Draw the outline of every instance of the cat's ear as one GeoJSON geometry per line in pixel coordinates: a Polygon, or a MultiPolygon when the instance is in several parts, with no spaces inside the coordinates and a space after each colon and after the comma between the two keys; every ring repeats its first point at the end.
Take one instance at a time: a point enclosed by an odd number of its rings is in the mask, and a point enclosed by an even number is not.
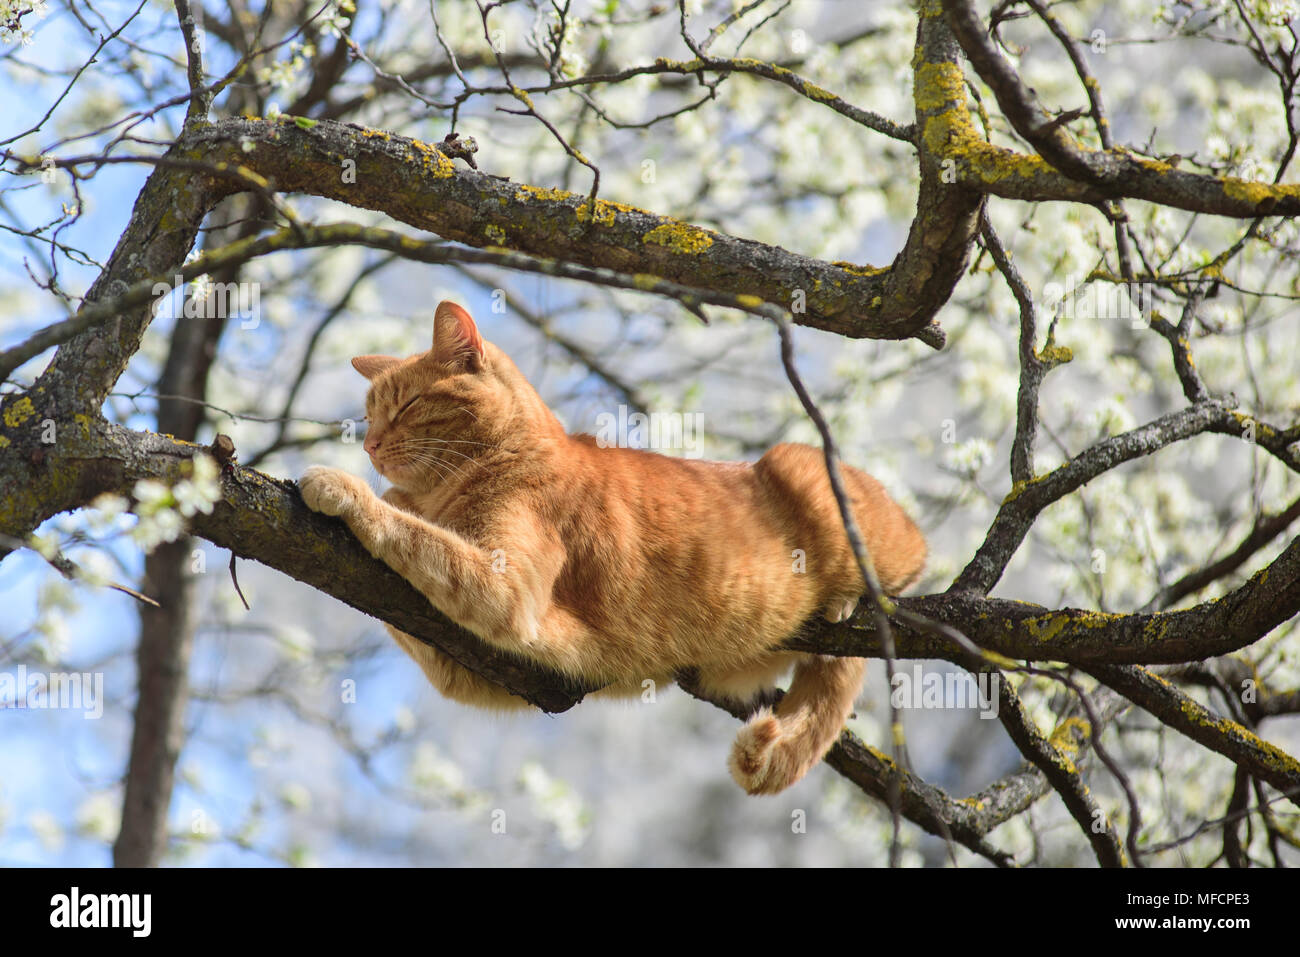
{"type": "Polygon", "coordinates": [[[473,319],[463,307],[451,301],[442,301],[435,311],[432,357],[437,363],[476,372],[481,369],[485,361],[485,349],[483,340],[473,319]]]}
{"type": "Polygon", "coordinates": [[[373,380],[382,372],[401,361],[395,357],[380,355],[364,355],[355,357],[351,361],[354,368],[369,380],[373,380]]]}

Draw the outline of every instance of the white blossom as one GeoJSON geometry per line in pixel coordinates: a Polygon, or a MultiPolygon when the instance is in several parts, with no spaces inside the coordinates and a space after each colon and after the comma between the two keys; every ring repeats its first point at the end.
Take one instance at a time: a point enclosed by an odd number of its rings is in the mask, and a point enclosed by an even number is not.
{"type": "Polygon", "coordinates": [[[554,778],[537,762],[527,762],[519,770],[519,781],[525,792],[532,798],[534,810],[539,816],[553,824],[563,845],[571,851],[585,843],[589,829],[589,814],[580,796],[567,784],[554,778]]]}
{"type": "Polygon", "coordinates": [[[7,43],[19,42],[23,46],[30,46],[34,40],[34,34],[30,26],[32,17],[43,20],[49,13],[48,0],[0,0],[0,39],[7,43]]]}
{"type": "Polygon", "coordinates": [[[210,456],[198,455],[193,458],[193,472],[190,478],[178,482],[172,489],[172,494],[182,515],[188,518],[200,512],[210,515],[216,502],[220,501],[222,495],[219,477],[220,468],[210,456]]]}
{"type": "Polygon", "coordinates": [[[77,809],[75,817],[77,829],[81,835],[103,842],[108,842],[114,839],[120,829],[121,813],[121,797],[108,792],[103,792],[87,797],[77,809]]]}
{"type": "Polygon", "coordinates": [[[65,833],[59,822],[49,811],[39,810],[31,812],[28,816],[27,821],[28,827],[38,839],[44,848],[49,851],[57,851],[61,849],[65,841],[65,833]]]}
{"type": "Polygon", "coordinates": [[[130,503],[128,499],[123,496],[113,493],[103,493],[95,498],[90,504],[90,508],[86,515],[92,530],[103,533],[114,530],[118,527],[120,518],[129,511],[130,503]]]}
{"type": "Polygon", "coordinates": [[[976,437],[953,445],[948,451],[946,457],[948,466],[960,472],[972,475],[977,474],[993,460],[994,447],[986,438],[976,437]]]}

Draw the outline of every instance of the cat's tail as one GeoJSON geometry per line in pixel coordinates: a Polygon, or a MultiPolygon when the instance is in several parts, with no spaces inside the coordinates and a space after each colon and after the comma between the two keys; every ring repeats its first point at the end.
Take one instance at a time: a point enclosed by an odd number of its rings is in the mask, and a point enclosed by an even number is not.
{"type": "Polygon", "coordinates": [[[739,734],[733,746],[729,766],[734,779],[750,794],[775,794],[798,782],[827,752],[838,738],[862,686],[865,664],[863,659],[829,656],[807,655],[797,664],[791,686],[773,711],[765,707],[753,715],[739,734]]]}

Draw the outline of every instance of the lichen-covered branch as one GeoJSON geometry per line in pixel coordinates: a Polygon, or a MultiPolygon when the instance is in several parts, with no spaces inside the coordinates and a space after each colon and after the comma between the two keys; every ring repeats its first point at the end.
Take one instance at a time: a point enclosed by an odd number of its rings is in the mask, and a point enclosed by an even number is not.
{"type": "MultiPolygon", "coordinates": [[[[936,622],[951,624],[982,649],[1013,659],[1062,662],[1086,667],[1093,663],[1168,664],[1199,660],[1244,649],[1300,612],[1300,541],[1298,537],[1271,563],[1229,594],[1180,611],[1120,614],[1071,608],[1049,609],[1026,602],[986,597],[973,592],[951,591],[935,595],[898,599],[899,607],[936,622]]],[[[879,657],[884,653],[873,625],[860,615],[839,625],[812,620],[787,647],[824,654],[879,657]]],[[[899,657],[951,659],[955,647],[952,641],[899,615],[892,615],[891,624],[899,657]]]]}
{"type": "MultiPolygon", "coordinates": [[[[926,66],[926,98],[943,108],[931,114],[922,126],[921,137],[934,151],[952,159],[961,183],[998,195],[1027,200],[1068,200],[1095,204],[1107,199],[1134,198],[1189,211],[1244,218],[1271,215],[1292,216],[1300,214],[1300,185],[1262,183],[1230,177],[1218,178],[1180,170],[1169,163],[1143,157],[1121,147],[1094,151],[1075,141],[1065,125],[1046,113],[989,37],[986,27],[970,0],[941,0],[945,18],[979,76],[991,87],[1005,118],[1039,155],[1026,155],[991,145],[977,134],[964,108],[964,77],[959,66],[938,62],[926,66]]],[[[927,0],[925,9],[935,9],[940,0],[927,0]]]]}
{"type": "Polygon", "coordinates": [[[941,340],[928,327],[934,315],[917,315],[914,303],[896,303],[889,294],[890,269],[827,263],[776,247],[696,226],[621,203],[598,200],[593,211],[586,195],[528,185],[458,166],[433,145],[394,134],[326,121],[299,124],[286,117],[279,122],[228,119],[182,138],[175,149],[186,156],[247,167],[286,192],[303,192],[382,212],[408,224],[470,246],[502,248],[586,266],[651,275],[703,289],[756,297],[794,312],[794,321],[855,338],[908,338],[920,334],[936,346],[941,340]]]}
{"type": "Polygon", "coordinates": [[[1050,740],[1043,736],[1004,675],[997,683],[999,696],[998,719],[1023,756],[1042,771],[1092,846],[1101,867],[1123,867],[1126,863],[1120,839],[1113,825],[1098,808],[1086,784],[1076,761],[1086,741],[1101,732],[1100,728],[1081,728],[1079,719],[1063,723],[1050,740]],[[1099,829],[1094,825],[1100,820],[1105,820],[1105,826],[1099,829]]]}
{"type": "MultiPolygon", "coordinates": [[[[983,193],[953,181],[945,164],[946,155],[933,148],[934,144],[922,138],[917,141],[919,174],[917,208],[905,243],[886,279],[886,301],[894,304],[891,318],[900,331],[914,327],[924,318],[934,315],[948,299],[965,269],[976,236],[983,193]]],[[[922,13],[918,22],[914,68],[914,103],[918,124],[923,124],[933,107],[923,80],[925,73],[941,64],[961,72],[957,63],[961,52],[941,19],[922,13]]],[[[961,109],[966,104],[963,90],[961,109]]]]}
{"type": "Polygon", "coordinates": [[[215,270],[233,268],[270,253],[316,248],[334,248],[352,245],[384,250],[402,258],[428,264],[467,264],[488,265],[671,297],[696,312],[704,304],[728,307],[769,319],[784,318],[784,312],[756,297],[692,287],[646,274],[627,274],[608,269],[579,266],[567,262],[497,249],[470,249],[427,240],[419,240],[397,231],[348,223],[337,223],[318,226],[295,226],[257,237],[252,235],[207,252],[177,269],[174,276],[157,275],[124,287],[118,296],[88,304],[74,316],[46,328],[0,356],[0,374],[5,374],[38,352],[116,319],[121,314],[158,299],[157,286],[180,280],[186,282],[215,270]]]}
{"type": "Polygon", "coordinates": [[[1159,676],[1147,669],[1130,665],[1099,665],[1086,669],[1096,678],[1125,696],[1164,723],[1204,746],[1225,756],[1240,768],[1285,793],[1294,805],[1300,808],[1300,762],[1276,746],[1262,739],[1235,721],[1217,716],[1159,676]]]}

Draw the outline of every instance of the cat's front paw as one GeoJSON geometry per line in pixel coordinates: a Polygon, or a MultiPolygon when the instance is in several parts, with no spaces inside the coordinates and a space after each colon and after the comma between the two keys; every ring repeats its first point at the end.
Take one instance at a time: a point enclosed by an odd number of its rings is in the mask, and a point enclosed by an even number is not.
{"type": "Polygon", "coordinates": [[[345,516],[367,498],[373,496],[371,489],[359,478],[341,470],[322,466],[310,466],[303,473],[298,483],[305,503],[311,510],[332,516],[345,516]]]}

